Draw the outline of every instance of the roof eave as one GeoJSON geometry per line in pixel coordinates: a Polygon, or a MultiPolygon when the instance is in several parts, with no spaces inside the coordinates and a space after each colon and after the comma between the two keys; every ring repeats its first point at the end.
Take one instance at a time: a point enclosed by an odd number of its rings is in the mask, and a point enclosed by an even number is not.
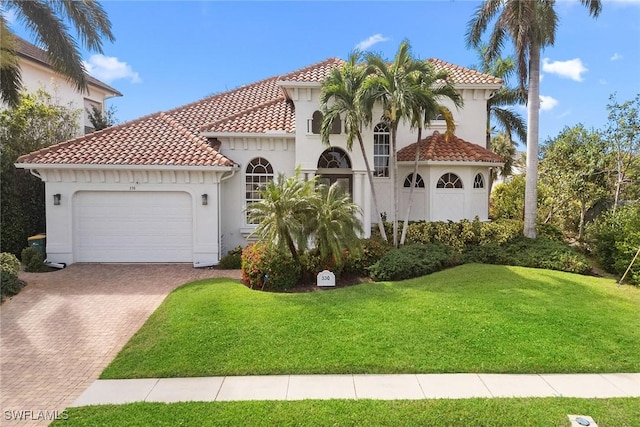
{"type": "Polygon", "coordinates": [[[168,170],[211,171],[211,170],[222,171],[231,171],[239,169],[240,165],[235,163],[230,166],[215,165],[211,166],[204,166],[172,165],[168,164],[146,165],[109,164],[88,164],[34,163],[17,163],[13,165],[17,168],[32,170],[46,169],[81,170],[168,170]]]}
{"type": "Polygon", "coordinates": [[[291,138],[295,138],[295,132],[270,131],[264,132],[252,133],[246,132],[227,132],[207,131],[203,131],[199,134],[205,138],[220,137],[250,137],[269,138],[278,137],[291,138]]]}
{"type": "MultiPolygon", "coordinates": [[[[420,165],[447,166],[466,166],[489,167],[500,167],[504,166],[504,162],[480,161],[446,161],[426,160],[422,160],[417,163],[420,165]]],[[[405,161],[398,160],[398,164],[408,165],[412,165],[416,162],[413,160],[405,161]]]]}

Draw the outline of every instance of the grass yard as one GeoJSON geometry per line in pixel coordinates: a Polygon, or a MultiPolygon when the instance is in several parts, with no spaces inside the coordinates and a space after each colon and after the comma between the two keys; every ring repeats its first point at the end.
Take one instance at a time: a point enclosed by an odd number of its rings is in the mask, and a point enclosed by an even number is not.
{"type": "Polygon", "coordinates": [[[172,293],[104,371],[101,378],[128,378],[275,374],[382,373],[482,372],[489,373],[555,373],[640,372],[640,289],[628,286],[617,287],[613,280],[546,270],[501,266],[469,264],[416,279],[392,283],[369,283],[328,291],[286,294],[253,291],[234,281],[221,279],[202,281],[183,286],[172,293]]]}
{"type": "Polygon", "coordinates": [[[340,400],[318,401],[311,400],[290,402],[282,401],[219,402],[207,403],[199,402],[170,404],[152,403],[142,403],[74,408],[68,410],[68,420],[54,422],[51,426],[94,426],[98,425],[121,426],[228,426],[232,425],[259,426],[434,426],[570,426],[567,414],[591,416],[600,427],[614,426],[619,427],[640,425],[640,406],[637,399],[591,399],[545,398],[541,399],[475,399],[453,400],[387,401],[361,400],[356,401],[340,400]]]}

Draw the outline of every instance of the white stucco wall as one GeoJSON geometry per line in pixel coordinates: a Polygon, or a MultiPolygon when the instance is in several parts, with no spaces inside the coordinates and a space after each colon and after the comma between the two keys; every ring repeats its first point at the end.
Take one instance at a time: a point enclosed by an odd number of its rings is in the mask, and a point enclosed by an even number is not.
{"type": "Polygon", "coordinates": [[[34,92],[39,89],[43,89],[53,97],[58,104],[69,108],[82,110],[78,124],[78,135],[84,134],[85,126],[92,127],[85,109],[92,103],[100,106],[99,108],[104,112],[106,99],[114,95],[94,85],[89,85],[89,92],[82,93],[78,91],[74,85],[70,83],[62,76],[50,69],[37,63],[21,58],[20,63],[23,85],[28,92],[34,92]]]}
{"type": "Polygon", "coordinates": [[[193,219],[193,266],[204,266],[217,264],[220,258],[219,243],[219,212],[217,208],[220,180],[225,172],[208,170],[167,170],[155,169],[127,170],[90,168],[92,169],[40,169],[38,172],[45,183],[45,192],[47,227],[47,256],[49,261],[70,264],[77,261],[74,232],[74,196],[79,192],[183,192],[191,195],[193,219]],[[54,205],[53,194],[61,194],[61,205],[54,205]],[[202,194],[207,194],[209,202],[206,206],[202,204],[202,194]]]}

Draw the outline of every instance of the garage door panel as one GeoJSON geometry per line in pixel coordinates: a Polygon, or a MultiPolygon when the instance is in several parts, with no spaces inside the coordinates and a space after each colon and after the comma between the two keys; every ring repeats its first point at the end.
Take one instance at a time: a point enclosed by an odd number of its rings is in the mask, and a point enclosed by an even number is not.
{"type": "Polygon", "coordinates": [[[76,194],[74,208],[75,253],[77,261],[86,262],[191,262],[193,242],[192,205],[190,194],[181,192],[83,192],[76,194]]]}

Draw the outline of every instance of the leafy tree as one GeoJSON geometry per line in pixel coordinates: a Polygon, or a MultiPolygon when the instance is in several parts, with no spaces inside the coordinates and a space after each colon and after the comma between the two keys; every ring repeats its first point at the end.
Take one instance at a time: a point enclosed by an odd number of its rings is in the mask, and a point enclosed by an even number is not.
{"type": "Polygon", "coordinates": [[[614,211],[622,199],[631,200],[640,196],[640,94],[636,94],[635,99],[619,104],[614,93],[610,96],[607,108],[609,112],[608,118],[609,122],[606,134],[614,160],[614,169],[616,175],[614,197],[614,211]]]}
{"type": "MultiPolygon", "coordinates": [[[[524,216],[524,208],[526,177],[525,175],[515,175],[510,177],[507,181],[496,185],[490,196],[490,215],[493,220],[504,219],[512,219],[523,220],[524,216]]],[[[551,203],[551,196],[552,190],[543,183],[540,183],[537,205],[539,205],[537,223],[549,223],[554,217],[554,207],[551,203]]]]}
{"type": "MultiPolygon", "coordinates": [[[[481,37],[491,21],[495,20],[487,48],[487,60],[492,60],[500,56],[505,40],[510,37],[514,46],[520,87],[523,92],[528,86],[528,105],[527,152],[527,182],[525,194],[524,236],[531,238],[536,238],[538,166],[539,111],[540,105],[540,51],[547,46],[554,45],[558,21],[558,17],[554,9],[555,1],[548,0],[523,1],[519,0],[484,0],[470,22],[467,34],[467,44],[477,48],[481,42],[481,37]]],[[[591,16],[598,17],[602,7],[600,0],[579,0],[583,5],[587,7],[591,16]]]]}
{"type": "Polygon", "coordinates": [[[515,163],[514,155],[516,154],[516,150],[512,140],[508,135],[502,132],[500,132],[490,139],[489,149],[500,156],[503,162],[503,166],[498,168],[492,168],[489,183],[489,193],[491,193],[493,182],[500,176],[503,180],[512,174],[515,163]]]}
{"type": "MultiPolygon", "coordinates": [[[[361,52],[355,51],[350,54],[346,63],[341,68],[334,68],[323,83],[320,101],[323,114],[323,121],[321,127],[321,136],[323,144],[330,145],[329,137],[334,121],[344,115],[347,149],[351,152],[354,138],[357,140],[364,160],[376,215],[376,218],[380,218],[379,207],[371,169],[360,129],[366,117],[359,102],[360,93],[368,74],[368,68],[359,62],[362,56],[361,52]]],[[[382,237],[386,242],[386,234],[383,221],[378,220],[378,226],[382,237]]]]}
{"type": "Polygon", "coordinates": [[[114,125],[117,124],[117,120],[115,117],[116,108],[112,105],[103,113],[101,109],[97,108],[95,105],[91,105],[91,110],[87,109],[88,117],[95,131],[101,130],[114,125]]]}
{"type": "MultiPolygon", "coordinates": [[[[74,27],[83,46],[92,51],[102,53],[102,38],[113,41],[114,37],[111,31],[111,24],[102,6],[95,0],[72,1],[30,0],[0,0],[0,10],[14,12],[19,20],[35,37],[36,43],[43,46],[54,69],[62,74],[75,84],[79,91],[87,91],[87,79],[77,40],[69,32],[69,24],[74,27]]],[[[8,27],[4,14],[0,12],[0,90],[2,100],[11,106],[17,106],[20,101],[20,93],[22,89],[21,74],[17,57],[15,36],[8,27]]]]}
{"type": "Polygon", "coordinates": [[[51,95],[42,90],[32,94],[23,93],[15,109],[0,110],[0,146],[1,168],[0,172],[1,206],[1,244],[3,251],[18,255],[26,245],[28,236],[45,230],[44,193],[44,183],[27,171],[15,168],[14,164],[20,156],[71,138],[75,136],[80,110],[74,110],[68,107],[57,105],[51,95]]]}
{"type": "Polygon", "coordinates": [[[542,160],[540,165],[541,181],[550,188],[554,206],[570,221],[577,216],[578,239],[583,237],[585,222],[587,211],[609,196],[606,177],[606,158],[602,155],[606,150],[606,144],[599,132],[587,130],[582,124],[570,128],[566,127],[559,135],[546,143],[542,149],[542,160]],[[575,215],[576,206],[578,211],[575,215]]]}

